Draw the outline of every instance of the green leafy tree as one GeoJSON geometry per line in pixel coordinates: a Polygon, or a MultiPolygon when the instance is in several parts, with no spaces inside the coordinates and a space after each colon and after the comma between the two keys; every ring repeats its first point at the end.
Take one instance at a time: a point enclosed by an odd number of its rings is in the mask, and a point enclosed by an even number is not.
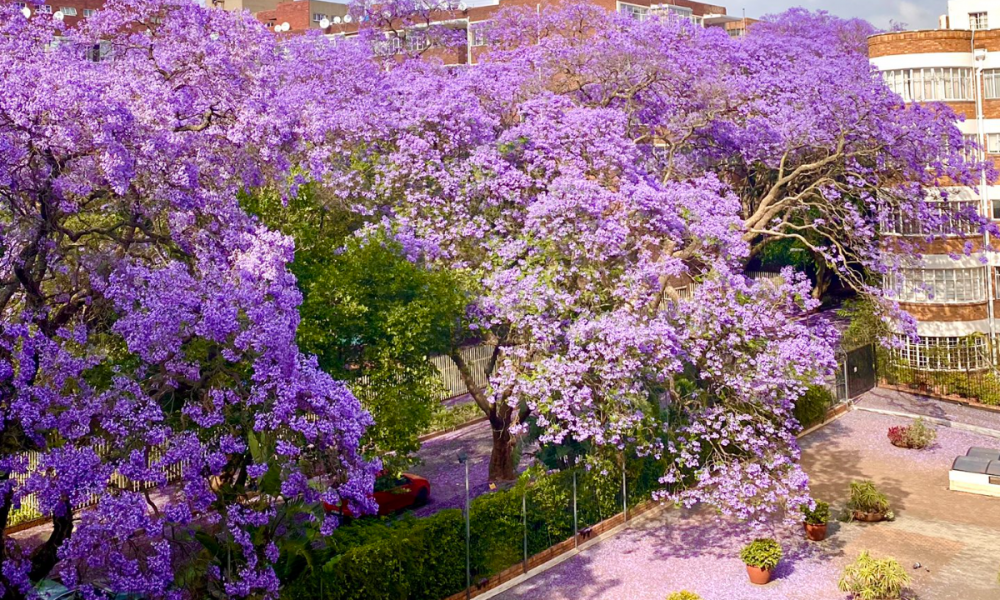
{"type": "Polygon", "coordinates": [[[453,331],[463,312],[466,303],[455,273],[428,268],[416,254],[381,229],[365,227],[362,218],[333,201],[321,187],[305,186],[296,197],[284,202],[275,193],[259,192],[244,198],[244,205],[270,226],[290,235],[296,242],[295,259],[291,267],[303,295],[298,340],[301,348],[317,356],[322,369],[349,384],[376,422],[366,433],[365,450],[379,456],[389,470],[400,470],[412,462],[411,454],[419,448],[418,435],[429,424],[440,399],[440,379],[428,356],[450,350],[453,331]]]}

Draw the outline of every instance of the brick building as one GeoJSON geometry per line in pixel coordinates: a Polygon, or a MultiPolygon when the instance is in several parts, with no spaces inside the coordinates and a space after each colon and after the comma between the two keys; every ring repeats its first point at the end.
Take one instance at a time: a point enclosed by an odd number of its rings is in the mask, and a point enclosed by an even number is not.
{"type": "Polygon", "coordinates": [[[27,3],[23,1],[13,2],[9,0],[0,0],[6,4],[13,4],[22,9],[26,7],[31,11],[32,16],[41,15],[54,15],[61,16],[64,23],[67,28],[74,26],[82,20],[92,15],[103,6],[104,0],[48,0],[43,4],[27,3]]]}
{"type": "MultiPolygon", "coordinates": [[[[980,158],[1000,163],[1000,3],[996,0],[950,0],[947,15],[940,16],[940,29],[886,33],[868,39],[870,62],[880,70],[890,88],[909,102],[942,101],[966,118],[957,124],[963,135],[981,145],[980,158]]],[[[956,235],[924,244],[924,257],[919,266],[904,269],[901,278],[891,278],[885,284],[918,322],[919,343],[903,336],[901,349],[896,351],[903,363],[922,370],[943,371],[983,370],[990,367],[998,329],[995,316],[1000,309],[1000,256],[984,250],[990,239],[969,228],[966,236],[956,235]],[[972,241],[974,255],[954,260],[948,254],[961,254],[965,243],[972,241]]],[[[948,202],[957,206],[970,205],[995,219],[1000,219],[1000,186],[985,180],[976,188],[948,188],[948,202]]],[[[922,238],[937,232],[917,222],[900,218],[891,227],[890,235],[922,238]]]]}
{"type": "MultiPolygon", "coordinates": [[[[357,34],[358,24],[347,16],[349,1],[291,0],[279,3],[272,9],[258,11],[254,15],[269,27],[291,34],[300,33],[308,29],[321,28],[327,35],[348,37],[357,34]],[[287,23],[287,28],[280,27],[287,23]]],[[[464,48],[431,50],[430,54],[443,59],[446,64],[463,64],[474,61],[479,48],[487,45],[487,32],[490,20],[500,8],[515,6],[537,7],[539,0],[464,0],[456,9],[430,12],[429,22],[465,31],[468,42],[464,48]]],[[[610,12],[619,12],[642,20],[653,14],[670,14],[707,27],[724,27],[730,36],[744,35],[747,26],[754,20],[726,15],[726,7],[688,0],[671,0],[667,3],[660,3],[649,0],[591,0],[610,12]]],[[[389,39],[387,43],[387,51],[393,51],[393,44],[400,46],[407,40],[389,39]]],[[[265,2],[269,0],[225,0],[228,9],[230,2],[265,2]]]]}

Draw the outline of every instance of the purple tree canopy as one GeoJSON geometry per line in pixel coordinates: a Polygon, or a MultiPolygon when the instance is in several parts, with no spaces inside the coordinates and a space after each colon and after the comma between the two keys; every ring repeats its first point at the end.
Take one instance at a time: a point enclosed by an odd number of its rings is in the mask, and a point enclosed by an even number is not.
{"type": "Polygon", "coordinates": [[[469,283],[468,327],[498,346],[490,387],[470,390],[495,426],[491,478],[512,477],[511,442],[531,418],[542,428],[542,442],[584,441],[605,449],[666,454],[674,465],[663,478],[671,498],[713,503],[725,512],[759,522],[808,501],[806,478],[796,465],[794,402],[808,386],[822,382],[833,366],[832,333],[821,324],[806,326],[801,317],[818,307],[804,278],[789,271],[780,283],[753,283],[743,276],[744,265],[772,242],[792,240],[851,287],[893,309],[879,278],[917,252],[901,240],[890,249],[882,232],[900,217],[919,219],[943,235],[966,227],[992,227],[972,210],[958,213],[934,199],[947,194],[946,185],[977,183],[981,165],[970,163],[954,114],[944,106],[908,107],[886,87],[865,56],[867,24],[796,10],[759,24],[742,41],[677,19],[629,20],[586,3],[501,11],[488,30],[491,46],[475,68],[455,68],[405,58],[387,69],[377,115],[379,135],[349,131],[328,180],[359,210],[385,221],[425,259],[460,271],[469,283]]]}
{"type": "MultiPolygon", "coordinates": [[[[905,215],[948,229],[988,224],[971,212],[955,215],[931,193],[940,183],[975,183],[980,166],[968,162],[954,115],[944,107],[907,107],[887,89],[864,55],[865,25],[796,10],[758,25],[742,41],[674,19],[627,20],[586,4],[501,12],[488,30],[492,46],[475,68],[453,68],[407,56],[377,61],[374,32],[336,44],[316,34],[278,42],[250,16],[155,0],[112,0],[100,14],[58,40],[48,17],[26,19],[9,4],[0,14],[2,54],[0,109],[0,398],[3,519],[30,493],[54,516],[54,534],[34,550],[5,541],[0,583],[14,598],[54,570],[73,588],[106,587],[158,596],[276,596],[284,562],[309,526],[328,531],[337,524],[318,509],[320,499],[366,510],[375,468],[357,450],[369,418],[344,386],[320,371],[294,344],[300,295],[287,268],[293,243],[243,213],[237,192],[265,186],[291,196],[306,181],[329,187],[331,201],[358,211],[374,229],[394,235],[408,257],[454,271],[471,300],[462,326],[498,347],[488,389],[469,388],[495,426],[494,475],[512,475],[511,442],[533,418],[547,443],[586,442],[598,453],[640,452],[665,457],[664,493],[679,501],[708,503],[758,525],[809,502],[807,479],[798,467],[793,402],[833,369],[832,331],[802,318],[818,306],[806,279],[789,268],[778,282],[753,282],[742,274],[747,261],[774,240],[793,240],[860,292],[885,300],[876,279],[904,259],[886,249],[881,228],[905,215]],[[183,474],[165,503],[112,477],[163,486],[168,470],[183,474]],[[98,502],[74,524],[69,509],[92,495],[98,502]],[[27,452],[37,452],[38,466],[17,486],[12,479],[28,473],[27,452]],[[112,49],[106,60],[93,61],[97,40],[112,49]]],[[[429,18],[400,1],[386,22],[414,26],[429,18]]],[[[444,30],[413,44],[454,43],[444,30]]]]}
{"type": "Polygon", "coordinates": [[[319,501],[350,501],[357,511],[371,510],[370,492],[376,467],[358,454],[358,442],[370,420],[345,386],[326,375],[295,344],[300,295],[286,266],[293,254],[292,240],[263,228],[240,209],[236,192],[250,186],[288,187],[292,167],[325,160],[314,150],[341,95],[316,100],[311,80],[333,68],[351,74],[362,87],[370,60],[305,40],[282,47],[251,16],[201,8],[193,4],[113,0],[96,16],[58,40],[48,16],[26,19],[10,3],[0,11],[0,54],[9,58],[0,67],[0,341],[0,417],[3,431],[0,470],[3,526],[29,493],[54,520],[54,533],[36,548],[23,547],[6,537],[0,565],[0,595],[17,598],[26,593],[30,582],[57,573],[68,586],[86,591],[97,586],[160,597],[275,597],[282,540],[294,538],[306,527],[334,528],[337,519],[325,516],[319,501]],[[90,497],[97,501],[74,525],[71,509],[90,497]],[[110,54],[96,63],[91,49],[98,39],[111,48],[110,54]],[[161,488],[155,498],[131,481],[161,488]],[[178,482],[167,486],[167,473],[181,474],[178,482]],[[29,452],[38,460],[29,470],[29,452]]]}

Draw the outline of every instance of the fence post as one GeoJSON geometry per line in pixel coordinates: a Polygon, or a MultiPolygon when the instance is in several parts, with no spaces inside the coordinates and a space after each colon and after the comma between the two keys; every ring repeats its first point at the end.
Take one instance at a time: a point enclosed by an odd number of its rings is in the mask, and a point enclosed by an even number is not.
{"type": "Polygon", "coordinates": [[[577,499],[577,472],[574,467],[573,474],[573,520],[574,542],[574,548],[578,547],[578,522],[577,499]]]}
{"type": "Polygon", "coordinates": [[[623,522],[628,520],[627,507],[627,493],[625,459],[623,454],[622,461],[622,482],[623,504],[623,522]]]}
{"type": "Polygon", "coordinates": [[[523,572],[527,574],[528,568],[528,536],[526,520],[526,495],[527,487],[526,485],[522,497],[522,514],[523,536],[523,572]]]}

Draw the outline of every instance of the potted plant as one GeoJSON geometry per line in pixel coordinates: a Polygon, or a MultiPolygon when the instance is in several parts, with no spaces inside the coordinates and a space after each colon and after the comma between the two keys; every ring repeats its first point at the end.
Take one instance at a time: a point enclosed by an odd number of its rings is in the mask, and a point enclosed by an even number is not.
{"type": "Polygon", "coordinates": [[[699,595],[689,591],[685,590],[680,591],[671,593],[666,598],[666,600],[703,600],[699,595]]]}
{"type": "Polygon", "coordinates": [[[759,585],[767,584],[771,577],[773,571],[782,558],[782,549],[776,540],[768,538],[757,538],[743,548],[740,553],[741,560],[745,563],[751,583],[759,585]]]}
{"type": "Polygon", "coordinates": [[[898,447],[912,449],[922,449],[932,445],[936,438],[936,430],[926,425],[922,418],[918,418],[911,425],[905,426],[894,426],[889,428],[888,433],[888,438],[893,445],[898,447]]]}
{"type": "Polygon", "coordinates": [[[855,598],[877,600],[893,600],[901,598],[903,590],[910,582],[910,578],[900,563],[893,558],[879,559],[874,558],[866,551],[862,551],[857,560],[853,563],[847,566],[838,584],[840,590],[851,595],[855,598]]]}
{"type": "Polygon", "coordinates": [[[812,509],[807,506],[803,506],[802,510],[804,518],[804,526],[807,538],[813,541],[823,541],[826,537],[829,518],[829,504],[821,501],[817,501],[812,509]]]}
{"type": "Polygon", "coordinates": [[[891,520],[893,515],[889,508],[889,503],[885,494],[879,492],[872,481],[856,481],[851,483],[851,495],[848,505],[853,520],[868,522],[875,522],[887,519],[891,520]]]}

